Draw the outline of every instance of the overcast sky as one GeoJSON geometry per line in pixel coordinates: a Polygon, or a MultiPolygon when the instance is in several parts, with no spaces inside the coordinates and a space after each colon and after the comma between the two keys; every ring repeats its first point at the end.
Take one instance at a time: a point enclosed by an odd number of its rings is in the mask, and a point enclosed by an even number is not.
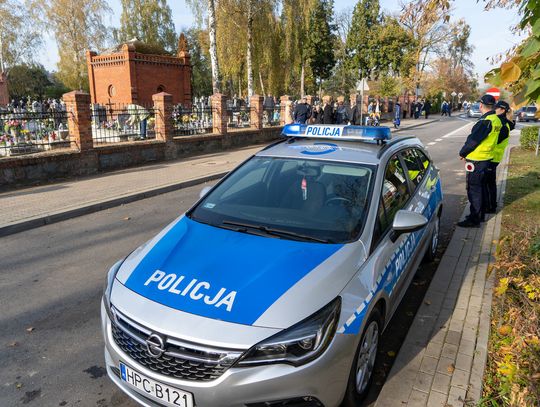
{"type": "MultiPolygon", "coordinates": [[[[516,10],[511,11],[499,9],[487,12],[483,10],[483,1],[467,0],[453,0],[454,10],[452,14],[452,20],[464,18],[471,27],[471,34],[470,41],[475,47],[472,58],[477,73],[481,82],[483,75],[493,67],[488,61],[489,58],[507,50],[520,42],[520,37],[511,33],[511,27],[519,23],[519,17],[516,10]]],[[[186,5],[184,0],[174,0],[169,1],[177,31],[181,31],[193,25],[194,19],[190,9],[186,5]]],[[[55,42],[51,37],[46,37],[45,51],[39,60],[49,71],[56,70],[56,64],[58,60],[58,53],[55,42]]],[[[113,16],[105,23],[115,26],[119,26],[121,8],[119,0],[109,0],[109,4],[113,10],[113,16]]],[[[398,0],[381,0],[382,7],[385,11],[394,13],[399,11],[399,5],[398,0]]],[[[352,0],[335,0],[335,10],[339,11],[348,8],[352,8],[356,2],[352,0]]]]}

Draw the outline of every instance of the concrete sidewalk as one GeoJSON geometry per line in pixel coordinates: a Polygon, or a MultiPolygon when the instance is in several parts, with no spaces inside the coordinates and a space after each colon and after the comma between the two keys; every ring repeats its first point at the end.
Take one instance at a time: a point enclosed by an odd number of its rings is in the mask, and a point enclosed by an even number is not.
{"type": "MultiPolygon", "coordinates": [[[[218,153],[203,155],[171,162],[165,162],[117,171],[81,179],[75,179],[63,182],[0,193],[3,214],[0,220],[0,236],[3,236],[116,206],[137,200],[221,178],[243,161],[264,147],[266,143],[253,146],[230,150],[218,153]]],[[[428,124],[438,120],[408,119],[402,122],[399,132],[428,124]]]]}
{"type": "MultiPolygon", "coordinates": [[[[492,215],[480,228],[463,228],[457,227],[436,271],[422,304],[417,313],[374,407],[451,407],[476,406],[481,397],[484,371],[486,364],[493,287],[495,275],[489,272],[500,233],[502,214],[500,210],[496,215],[492,215]]],[[[507,175],[509,148],[498,170],[498,201],[501,208],[507,175]]],[[[468,214],[468,206],[462,215],[468,214]]]]}

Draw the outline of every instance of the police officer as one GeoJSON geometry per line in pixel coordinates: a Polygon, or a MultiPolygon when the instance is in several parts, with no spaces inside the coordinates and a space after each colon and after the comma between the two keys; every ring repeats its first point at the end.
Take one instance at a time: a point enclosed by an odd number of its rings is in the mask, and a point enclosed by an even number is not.
{"type": "Polygon", "coordinates": [[[494,111],[495,99],[492,95],[483,95],[480,100],[480,109],[483,114],[473,128],[459,154],[462,160],[466,160],[466,166],[467,176],[466,180],[467,186],[467,194],[470,205],[470,213],[465,219],[457,224],[459,227],[478,227],[484,219],[484,215],[487,199],[487,189],[485,186],[485,176],[490,167],[491,161],[493,157],[493,150],[498,140],[499,133],[502,127],[501,121],[494,111]]]}
{"type": "Polygon", "coordinates": [[[490,167],[486,174],[486,185],[488,196],[485,209],[485,213],[495,213],[497,205],[497,197],[496,170],[498,165],[502,159],[505,150],[508,144],[510,131],[515,128],[515,123],[512,119],[511,109],[507,102],[500,100],[495,105],[495,110],[497,115],[501,121],[502,127],[498,137],[497,143],[493,151],[493,157],[490,164],[490,167]]]}

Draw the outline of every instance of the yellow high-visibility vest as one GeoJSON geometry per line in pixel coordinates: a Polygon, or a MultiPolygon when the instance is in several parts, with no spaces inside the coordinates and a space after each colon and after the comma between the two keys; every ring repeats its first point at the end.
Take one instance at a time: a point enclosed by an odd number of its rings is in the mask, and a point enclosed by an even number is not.
{"type": "MultiPolygon", "coordinates": [[[[509,140],[509,136],[505,139],[500,143],[496,144],[493,151],[493,155],[492,162],[499,163],[502,159],[505,150],[508,144],[509,140]]],[[[510,127],[508,123],[504,124],[508,129],[509,134],[510,136],[510,127]]]]}
{"type": "Polygon", "coordinates": [[[477,161],[485,161],[493,159],[493,152],[498,140],[499,133],[502,127],[502,123],[499,117],[494,113],[485,117],[484,120],[488,120],[492,123],[491,131],[485,139],[477,146],[475,150],[466,156],[466,160],[477,161]]]}

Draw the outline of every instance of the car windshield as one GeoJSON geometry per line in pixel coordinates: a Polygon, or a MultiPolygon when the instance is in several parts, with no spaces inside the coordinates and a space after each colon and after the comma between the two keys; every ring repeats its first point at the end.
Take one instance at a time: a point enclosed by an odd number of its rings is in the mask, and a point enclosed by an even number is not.
{"type": "Polygon", "coordinates": [[[480,108],[480,107],[479,103],[474,103],[473,105],[472,103],[471,110],[479,110],[480,108]]]}
{"type": "Polygon", "coordinates": [[[528,113],[535,113],[537,110],[537,108],[533,106],[529,106],[524,108],[524,111],[528,113]]]}
{"type": "Polygon", "coordinates": [[[207,195],[187,216],[196,221],[241,232],[294,240],[328,243],[342,243],[356,239],[363,227],[368,210],[370,191],[375,167],[363,164],[359,164],[287,158],[254,157],[239,168],[207,195]]]}

